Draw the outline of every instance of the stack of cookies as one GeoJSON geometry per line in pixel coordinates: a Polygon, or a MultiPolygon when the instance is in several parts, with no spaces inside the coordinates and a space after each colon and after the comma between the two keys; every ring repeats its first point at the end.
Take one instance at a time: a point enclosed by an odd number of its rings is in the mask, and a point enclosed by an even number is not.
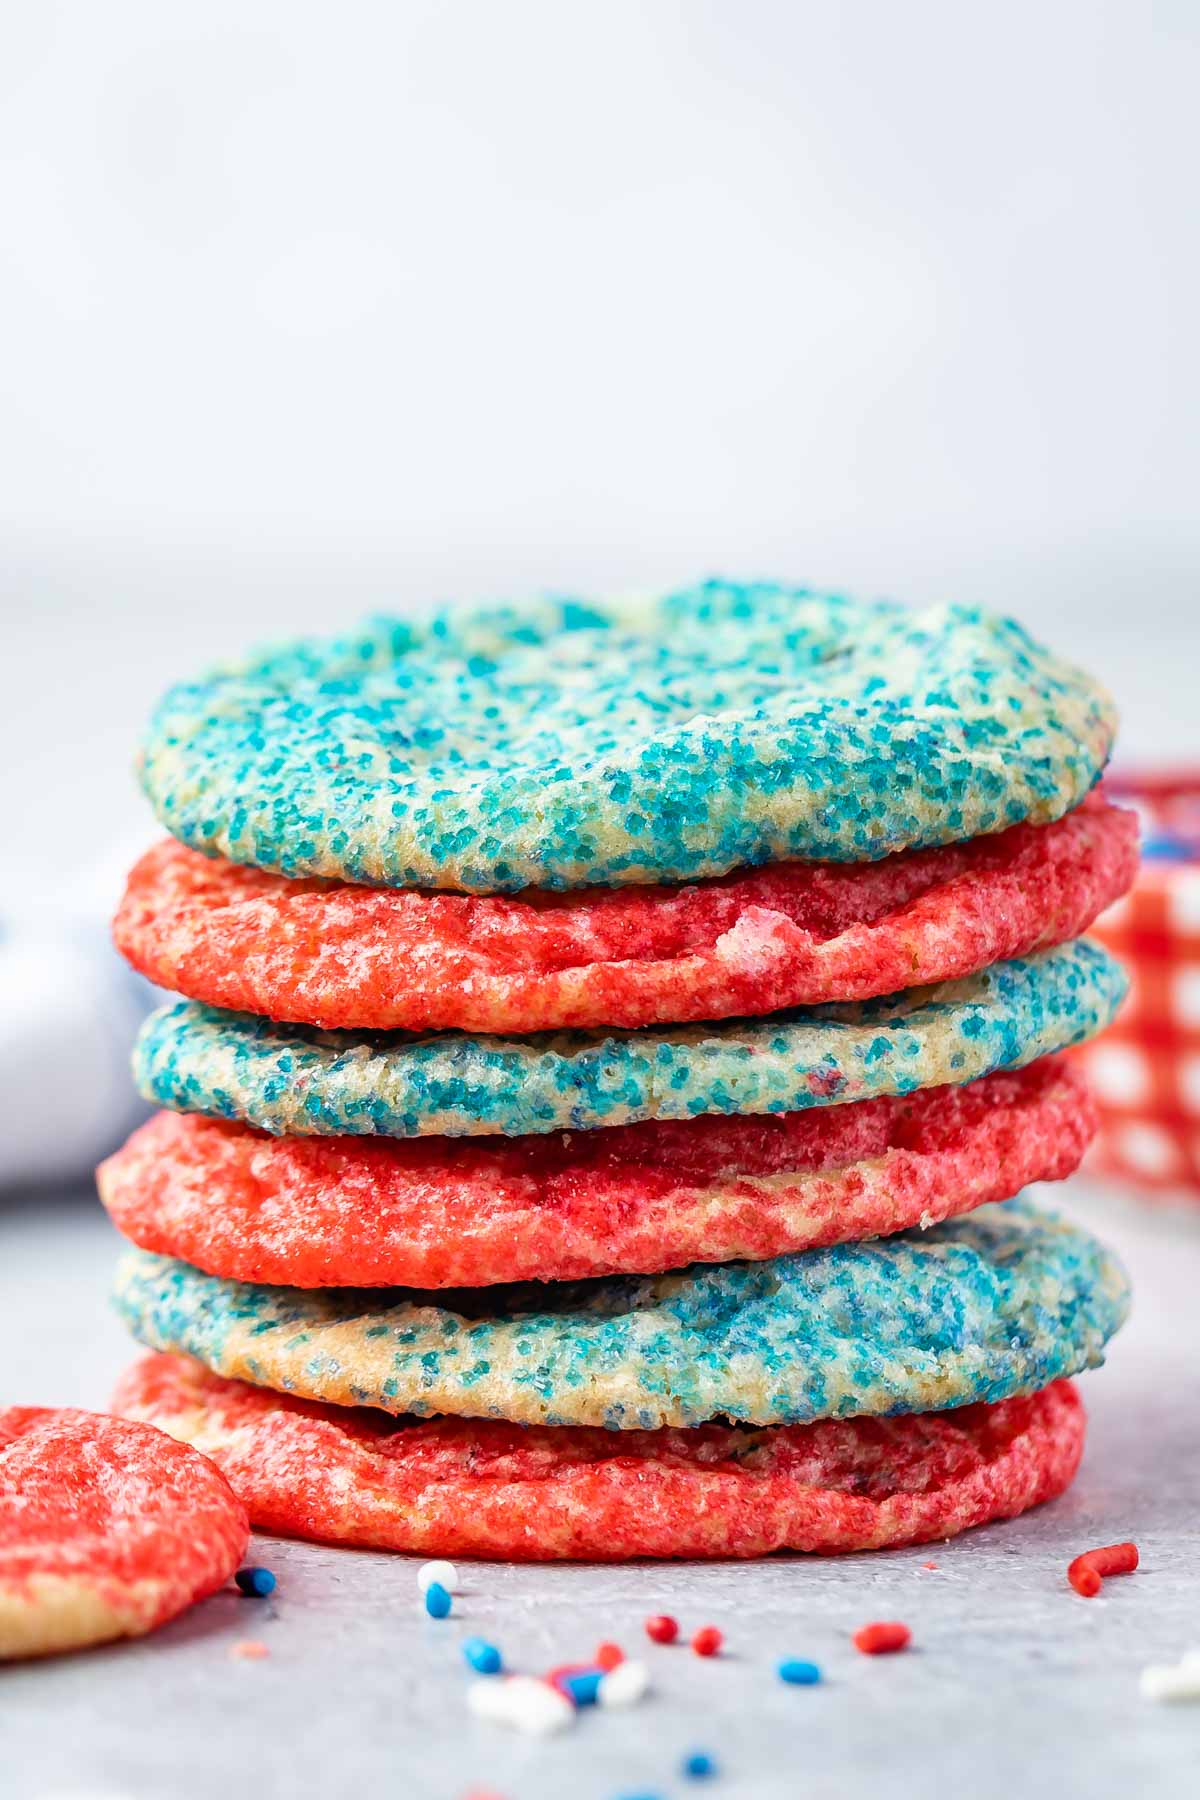
{"type": "Polygon", "coordinates": [[[1071,1375],[1098,1363],[1128,1304],[1122,1269],[1088,1233],[1018,1196],[1025,1184],[1068,1176],[1093,1132],[1092,1109],[1064,1049],[1104,1029],[1124,992],[1118,964],[1079,935],[1133,880],[1135,821],[1090,793],[1109,753],[1114,715],[1104,691],[1007,622],[955,607],[921,615],[780,586],[709,584],[627,610],[562,602],[381,621],[336,642],[300,642],[171,690],[152,719],[141,762],[144,786],[170,836],[133,869],[115,933],[133,966],[183,997],[148,1020],[135,1055],[140,1090],[163,1108],[99,1173],[104,1204],[134,1246],[118,1276],[117,1305],[150,1354],[124,1377],[115,1408],[194,1443],[218,1462],[260,1528],[437,1555],[606,1559],[859,1549],[940,1537],[1053,1497],[1075,1474],[1085,1425],[1071,1375]]]}

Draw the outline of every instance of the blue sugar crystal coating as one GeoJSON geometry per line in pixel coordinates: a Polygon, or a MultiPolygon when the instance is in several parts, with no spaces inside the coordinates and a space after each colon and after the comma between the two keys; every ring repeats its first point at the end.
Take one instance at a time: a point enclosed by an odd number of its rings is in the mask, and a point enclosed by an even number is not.
{"type": "Polygon", "coordinates": [[[1035,644],[1018,625],[960,606],[913,614],[891,603],[866,604],[784,585],[709,583],[634,607],[593,607],[566,600],[380,620],[345,640],[295,645],[171,689],[155,711],[143,746],[142,781],[162,823],[186,845],[295,876],[322,875],[381,885],[455,888],[477,892],[686,879],[789,857],[855,862],[1061,816],[1084,797],[1107,759],[1115,721],[1110,700],[1097,685],[1035,644]]]}
{"type": "Polygon", "coordinates": [[[1129,1290],[1120,1264],[1089,1234],[1020,1200],[992,1206],[921,1232],[752,1263],[693,1267],[676,1274],[426,1295],[408,1290],[297,1290],[225,1281],[170,1259],[134,1251],[118,1276],[117,1305],[138,1339],[155,1349],[192,1354],[215,1372],[322,1401],[425,1416],[442,1413],[622,1429],[696,1425],[717,1415],[761,1425],[941,1409],[1028,1392],[1102,1361],[1104,1345],[1125,1317],[1129,1290]]]}
{"type": "Polygon", "coordinates": [[[180,1001],[148,1019],[135,1052],[135,1072],[142,1095],[170,1108],[241,1120],[278,1135],[513,1135],[606,1126],[653,1118],[685,1119],[703,1113],[779,1113],[972,1080],[995,1069],[1016,1067],[1091,1036],[1108,1024],[1127,986],[1119,965],[1099,947],[1080,940],[1031,957],[998,964],[962,981],[856,1005],[798,1009],[753,1020],[629,1032],[540,1034],[517,1040],[450,1033],[432,1035],[325,1033],[180,1001]]]}
{"type": "Polygon", "coordinates": [[[821,1672],[819,1666],[807,1660],[790,1658],[782,1660],[778,1665],[777,1672],[781,1680],[791,1685],[817,1685],[821,1679],[821,1672]]]}

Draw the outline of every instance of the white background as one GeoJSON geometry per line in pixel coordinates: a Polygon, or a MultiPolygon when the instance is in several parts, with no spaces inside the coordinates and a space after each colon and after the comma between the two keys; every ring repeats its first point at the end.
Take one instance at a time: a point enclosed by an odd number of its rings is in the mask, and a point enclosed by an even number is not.
{"type": "Polygon", "coordinates": [[[0,877],[11,897],[145,828],[128,769],[140,721],[163,684],[248,641],[435,597],[659,586],[707,573],[769,574],[925,602],[957,597],[1007,609],[1106,675],[1126,707],[1128,753],[1141,759],[1195,750],[1200,481],[1199,8],[1191,0],[1025,3],[561,3],[67,3],[0,11],[0,600],[4,665],[0,877]]]}

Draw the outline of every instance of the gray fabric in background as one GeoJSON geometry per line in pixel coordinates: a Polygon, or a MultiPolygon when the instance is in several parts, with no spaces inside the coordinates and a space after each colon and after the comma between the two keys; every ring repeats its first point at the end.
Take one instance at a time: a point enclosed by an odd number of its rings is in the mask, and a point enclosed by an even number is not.
{"type": "Polygon", "coordinates": [[[135,1094],[129,1071],[129,1052],[140,1021],[162,995],[127,968],[111,944],[106,917],[98,909],[94,918],[63,916],[4,920],[0,936],[0,1204],[14,1188],[67,1181],[87,1182],[94,1167],[150,1109],[135,1094]]]}

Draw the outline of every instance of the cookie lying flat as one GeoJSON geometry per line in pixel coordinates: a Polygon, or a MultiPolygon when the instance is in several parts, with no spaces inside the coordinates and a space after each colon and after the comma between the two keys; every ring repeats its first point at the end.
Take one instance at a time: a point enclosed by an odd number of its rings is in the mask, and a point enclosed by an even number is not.
{"type": "Polygon", "coordinates": [[[684,880],[787,857],[855,862],[1061,816],[1083,799],[1106,761],[1114,728],[1113,705],[1100,687],[1032,642],[1017,625],[957,606],[919,614],[766,583],[742,587],[715,582],[622,610],[559,602],[382,620],[344,641],[298,644],[171,690],[157,708],[145,741],[141,775],[165,828],[189,846],[285,874],[482,892],[684,880]]]}
{"type": "Polygon", "coordinates": [[[720,1113],[780,1113],[968,1081],[999,1068],[1018,1067],[1091,1036],[1108,1024],[1125,992],[1126,979],[1117,961],[1084,940],[998,966],[965,980],[855,1006],[804,1010],[759,1019],[624,1034],[554,1034],[523,1039],[323,1033],[180,1001],[147,1019],[135,1048],[134,1071],[143,1096],[171,1109],[239,1120],[277,1135],[444,1136],[524,1135],[720,1113]]]}
{"type": "Polygon", "coordinates": [[[692,1263],[753,1259],[901,1231],[1009,1197],[1031,1181],[1063,1178],[1075,1169],[1094,1131],[1093,1110],[1080,1078],[1058,1061],[1045,1059],[1021,1072],[990,1075],[973,1084],[778,1116],[717,1117],[510,1139],[363,1140],[358,1138],[274,1138],[203,1116],[159,1113],[97,1172],[101,1196],[117,1227],[137,1245],[233,1279],[305,1287],[393,1285],[428,1288],[659,1271],[692,1263]]]}
{"type": "Polygon", "coordinates": [[[236,1570],[247,1544],[249,1520],[220,1471],[201,1456],[151,1427],[74,1409],[0,1408],[0,1658],[38,1656],[148,1632],[220,1587],[236,1570]]]}
{"type": "Polygon", "coordinates": [[[542,1560],[620,1561],[637,1557],[753,1557],[781,1550],[830,1553],[873,1549],[945,1538],[993,1519],[1012,1517],[1061,1493],[1076,1473],[1086,1431],[1083,1408],[1071,1383],[1060,1380],[1035,1395],[941,1413],[884,1420],[840,1420],[757,1431],[728,1426],[615,1434],[585,1429],[524,1428],[493,1421],[398,1422],[373,1413],[320,1406],[214,1377],[191,1359],[159,1355],[140,1359],[121,1379],[113,1406],[130,1417],[147,1419],[199,1446],[223,1468],[258,1528],[300,1537],[436,1556],[542,1560]]]}
{"type": "Polygon", "coordinates": [[[147,1347],[191,1354],[216,1373],[335,1404],[376,1406],[388,1412],[499,1417],[523,1424],[594,1425],[623,1429],[697,1425],[719,1416],[757,1424],[805,1423],[818,1418],[935,1410],[1027,1392],[1101,1362],[1105,1342],[1126,1316],[1127,1283],[1120,1265],[1090,1235],[1022,1202],[1010,1202],[913,1234],[753,1263],[691,1268],[677,1274],[425,1295],[409,1290],[311,1290],[239,1284],[139,1250],[125,1258],[117,1279],[117,1309],[147,1347]]]}
{"type": "Polygon", "coordinates": [[[1019,826],[991,837],[856,865],[779,864],[697,885],[594,890],[563,896],[537,891],[509,899],[366,888],[318,880],[300,881],[210,858],[167,839],[134,867],[113,928],[119,950],[151,981],[211,1005],[325,1028],[507,1032],[656,1024],[757,1015],[793,1006],[857,1000],[968,975],[990,964],[1074,938],[1132,883],[1138,861],[1136,816],[1090,800],[1066,818],[1046,826],[1019,826]]]}

